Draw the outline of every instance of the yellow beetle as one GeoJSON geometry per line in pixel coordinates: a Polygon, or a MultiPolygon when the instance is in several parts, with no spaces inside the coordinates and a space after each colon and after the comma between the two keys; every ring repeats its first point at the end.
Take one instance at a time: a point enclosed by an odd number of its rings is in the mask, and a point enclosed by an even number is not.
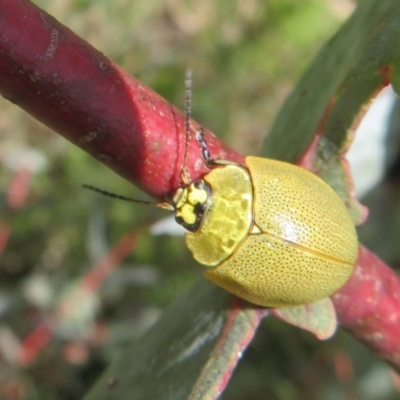
{"type": "MultiPolygon", "coordinates": [[[[205,277],[229,292],[254,304],[269,307],[286,307],[311,303],[331,295],[341,287],[351,276],[358,251],[356,231],[344,204],[332,188],[314,174],[295,165],[264,158],[246,157],[247,168],[227,161],[211,161],[212,170],[202,178],[177,190],[172,201],[176,221],[190,231],[185,235],[186,243],[197,262],[211,268],[204,272],[205,277]]],[[[203,156],[205,145],[203,140],[203,156]]]]}
{"type": "MultiPolygon", "coordinates": [[[[203,128],[196,131],[196,139],[201,147],[204,160],[212,169],[203,178],[190,182],[185,173],[185,161],[182,170],[183,186],[177,190],[170,203],[158,203],[136,200],[117,195],[86,185],[85,187],[109,196],[129,201],[154,205],[174,212],[176,221],[189,231],[185,236],[187,246],[197,261],[209,268],[204,274],[206,278],[233,294],[252,303],[267,307],[291,307],[315,302],[331,295],[346,283],[353,271],[358,251],[358,243],[355,228],[344,204],[331,187],[311,172],[291,164],[264,158],[250,157],[245,158],[247,168],[235,163],[224,160],[213,160],[205,142],[203,128]]],[[[191,94],[191,71],[188,70],[186,80],[186,137],[185,160],[189,135],[191,94]]]]}
{"type": "Polygon", "coordinates": [[[204,273],[205,277],[229,292],[252,303],[267,307],[289,307],[307,304],[326,298],[343,286],[352,274],[358,251],[358,243],[355,228],[343,202],[328,184],[312,173],[292,164],[265,158],[249,157],[245,159],[247,168],[235,163],[224,160],[213,160],[207,148],[202,128],[195,134],[201,146],[204,160],[212,169],[203,178],[190,182],[182,171],[184,184],[176,191],[170,203],[156,203],[132,199],[86,185],[84,187],[115,198],[157,206],[174,212],[176,221],[189,231],[185,235],[186,243],[194,258],[209,269],[204,273]]]}

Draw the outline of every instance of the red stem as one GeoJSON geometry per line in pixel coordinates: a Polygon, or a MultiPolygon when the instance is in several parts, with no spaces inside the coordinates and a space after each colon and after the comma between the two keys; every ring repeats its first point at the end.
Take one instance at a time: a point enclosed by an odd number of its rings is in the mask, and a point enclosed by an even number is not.
{"type": "Polygon", "coordinates": [[[365,343],[370,349],[390,363],[400,372],[400,280],[398,275],[365,247],[360,246],[355,272],[345,286],[332,297],[340,323],[355,336],[365,343]]]}
{"type": "MultiPolygon", "coordinates": [[[[0,91],[2,95],[127,179],[151,195],[162,199],[180,184],[185,139],[184,115],[163,99],[53,18],[27,0],[0,0],[0,91]]],[[[207,171],[195,140],[189,142],[187,168],[192,178],[196,178],[207,171]]],[[[241,157],[222,145],[218,140],[207,132],[206,139],[214,156],[241,161],[241,157]]]]}
{"type": "MultiPolygon", "coordinates": [[[[27,0],[0,0],[0,93],[81,148],[148,193],[161,199],[180,184],[185,138],[183,114],[69,30],[27,0]]],[[[342,325],[363,341],[372,349],[400,370],[400,300],[400,278],[365,249],[361,249],[356,272],[348,284],[334,297],[339,319],[342,325]]],[[[205,173],[206,169],[196,141],[192,139],[189,143],[187,169],[193,179],[205,173]]],[[[206,139],[213,157],[233,160],[243,163],[243,158],[221,144],[216,137],[206,131],[206,139]]]]}

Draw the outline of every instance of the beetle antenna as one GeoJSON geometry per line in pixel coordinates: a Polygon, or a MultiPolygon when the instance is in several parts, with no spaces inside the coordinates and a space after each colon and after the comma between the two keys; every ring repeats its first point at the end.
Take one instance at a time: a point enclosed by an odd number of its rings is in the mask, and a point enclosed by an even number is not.
{"type": "Polygon", "coordinates": [[[204,129],[201,125],[196,133],[196,139],[200,145],[203,158],[208,167],[212,167],[215,163],[211,156],[207,143],[204,136],[204,129]]]}
{"type": "Polygon", "coordinates": [[[193,71],[189,67],[186,71],[185,80],[185,140],[184,157],[182,169],[181,174],[183,183],[187,184],[190,180],[186,168],[187,155],[190,129],[190,123],[192,103],[192,87],[193,71]]]}
{"type": "Polygon", "coordinates": [[[97,188],[90,185],[84,184],[83,183],[83,188],[93,191],[105,196],[125,201],[148,205],[156,207],[158,207],[172,211],[173,211],[173,207],[168,203],[161,203],[142,200],[135,199],[116,194],[97,188]]]}

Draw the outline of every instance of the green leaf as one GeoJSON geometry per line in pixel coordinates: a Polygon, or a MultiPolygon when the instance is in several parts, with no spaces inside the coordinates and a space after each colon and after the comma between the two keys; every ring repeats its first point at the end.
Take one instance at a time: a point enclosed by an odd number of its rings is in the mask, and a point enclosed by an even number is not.
{"type": "Polygon", "coordinates": [[[311,304],[302,305],[297,307],[292,307],[276,309],[271,311],[271,314],[291,324],[314,333],[321,341],[330,338],[335,332],[337,326],[336,315],[333,303],[330,298],[325,298],[311,304]]]}
{"type": "Polygon", "coordinates": [[[250,306],[245,302],[235,298],[202,278],[187,294],[168,307],[160,319],[139,342],[135,343],[121,354],[104,374],[86,397],[85,400],[115,399],[124,400],[142,400],[155,399],[159,400],[214,399],[219,395],[227,383],[234,367],[253,335],[262,317],[268,314],[267,310],[250,306]]]}
{"type": "Polygon", "coordinates": [[[332,39],[323,47],[308,70],[284,105],[276,119],[262,152],[267,157],[282,159],[291,162],[297,162],[301,156],[313,158],[311,168],[335,189],[348,206],[354,221],[362,221],[365,212],[352,196],[352,188],[347,165],[342,158],[351,141],[357,126],[375,94],[391,81],[396,89],[399,85],[397,66],[400,55],[400,49],[397,42],[399,31],[400,2],[382,2],[370,0],[360,1],[355,12],[332,39]],[[313,139],[318,141],[314,148],[308,147],[313,139]]]}

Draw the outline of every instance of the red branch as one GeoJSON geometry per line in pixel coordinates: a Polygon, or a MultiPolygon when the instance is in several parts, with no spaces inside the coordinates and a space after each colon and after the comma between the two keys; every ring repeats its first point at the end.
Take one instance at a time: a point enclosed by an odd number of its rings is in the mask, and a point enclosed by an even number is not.
{"type": "Polygon", "coordinates": [[[398,275],[365,247],[360,246],[356,268],[351,278],[343,288],[333,296],[333,299],[340,323],[362,341],[377,354],[392,364],[400,372],[400,280],[398,275]]]}
{"type": "MultiPolygon", "coordinates": [[[[0,92],[7,98],[136,185],[155,197],[163,198],[180,184],[185,139],[183,114],[107,58],[54,19],[26,0],[0,0],[0,92]]],[[[361,249],[356,272],[350,281],[334,298],[340,322],[346,328],[400,371],[400,325],[398,321],[400,308],[400,281],[396,274],[364,249],[361,249]]],[[[192,179],[202,175],[206,170],[196,140],[190,140],[187,167],[192,179]]],[[[206,139],[214,157],[243,162],[243,158],[221,144],[215,136],[206,131],[206,139]]]]}
{"type": "MultiPolygon", "coordinates": [[[[0,91],[2,95],[66,138],[151,195],[161,198],[179,185],[185,142],[184,115],[159,96],[53,18],[26,0],[0,0],[0,91]]],[[[196,143],[193,139],[189,144],[187,168],[192,178],[196,178],[207,171],[196,143]]],[[[241,157],[221,144],[218,139],[208,133],[206,139],[214,156],[240,161],[241,157]]]]}

